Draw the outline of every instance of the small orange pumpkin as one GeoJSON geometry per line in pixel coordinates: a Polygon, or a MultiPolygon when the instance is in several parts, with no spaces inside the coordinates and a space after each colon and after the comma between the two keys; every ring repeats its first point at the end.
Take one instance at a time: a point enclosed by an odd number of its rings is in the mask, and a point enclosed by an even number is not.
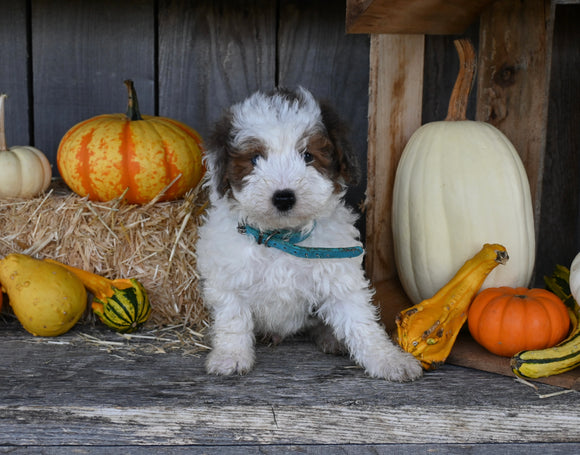
{"type": "Polygon", "coordinates": [[[529,289],[521,287],[516,288],[506,287],[487,288],[479,293],[470,306],[468,313],[468,329],[475,340],[489,351],[497,355],[509,357],[523,350],[534,350],[552,347],[565,338],[569,330],[570,318],[564,303],[553,293],[539,288],[529,289]]]}
{"type": "Polygon", "coordinates": [[[200,182],[204,172],[202,160],[202,139],[196,131],[181,122],[164,117],[140,115],[133,82],[127,79],[126,84],[129,93],[128,114],[110,114],[100,115],[84,121],[72,127],[61,140],[57,154],[57,164],[62,178],[73,191],[92,200],[107,201],[123,195],[125,200],[130,203],[141,204],[149,202],[165,189],[165,193],[159,200],[173,200],[179,198],[200,182]]]}

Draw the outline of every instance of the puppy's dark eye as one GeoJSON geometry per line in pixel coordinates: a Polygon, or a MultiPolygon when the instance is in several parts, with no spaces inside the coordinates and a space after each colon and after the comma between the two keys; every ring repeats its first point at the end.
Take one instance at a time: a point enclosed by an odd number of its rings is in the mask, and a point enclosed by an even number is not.
{"type": "Polygon", "coordinates": [[[302,153],[303,157],[303,158],[306,164],[309,164],[313,162],[314,161],[314,157],[310,152],[306,151],[302,153]]]}
{"type": "Polygon", "coordinates": [[[256,166],[257,162],[261,159],[261,155],[260,154],[256,154],[252,156],[250,160],[252,165],[255,166],[256,166]]]}

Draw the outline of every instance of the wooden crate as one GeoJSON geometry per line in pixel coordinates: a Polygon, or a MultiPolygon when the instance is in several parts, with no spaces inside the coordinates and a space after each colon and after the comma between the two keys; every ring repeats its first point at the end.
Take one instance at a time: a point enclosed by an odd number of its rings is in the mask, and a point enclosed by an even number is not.
{"type": "MultiPolygon", "coordinates": [[[[546,144],[556,3],[580,3],[576,1],[552,2],[545,0],[504,0],[500,2],[474,1],[459,5],[452,0],[400,2],[396,0],[348,0],[347,5],[347,31],[357,33],[372,33],[370,55],[368,176],[366,223],[367,272],[377,289],[377,299],[381,305],[384,324],[392,330],[396,311],[411,305],[397,279],[390,217],[394,178],[399,158],[411,134],[422,125],[424,63],[425,59],[425,33],[462,34],[472,21],[479,17],[479,53],[475,120],[491,123],[506,134],[520,154],[529,178],[535,217],[536,233],[540,232],[541,218],[542,184],[545,178],[546,144]]],[[[491,356],[468,340],[460,340],[450,359],[454,363],[510,375],[509,360],[491,356]]],[[[550,383],[580,389],[580,371],[548,379],[550,383]]],[[[563,186],[578,195],[577,179],[563,186]]]]}

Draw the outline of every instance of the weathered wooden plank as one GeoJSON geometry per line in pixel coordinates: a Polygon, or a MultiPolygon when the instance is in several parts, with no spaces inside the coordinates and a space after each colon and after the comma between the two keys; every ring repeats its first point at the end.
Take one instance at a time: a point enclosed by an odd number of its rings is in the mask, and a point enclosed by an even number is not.
{"type": "Polygon", "coordinates": [[[432,409],[404,407],[399,408],[338,406],[327,407],[286,405],[282,406],[258,405],[249,407],[231,406],[144,407],[140,408],[51,406],[12,406],[8,408],[0,406],[4,438],[19,434],[21,444],[36,445],[52,434],[52,444],[69,445],[77,442],[107,445],[159,445],[171,440],[173,445],[226,444],[237,443],[286,444],[298,443],[333,444],[401,443],[412,440],[418,443],[460,443],[576,442],[580,436],[577,428],[578,418],[570,415],[570,403],[548,409],[529,407],[512,410],[504,409],[500,412],[484,406],[470,409],[440,406],[432,409]],[[429,422],[419,428],[416,423],[426,416],[430,415],[429,422]],[[91,427],[92,432],[87,434],[86,427],[91,427]],[[517,418],[509,418],[516,412],[517,418]]]}
{"type": "Polygon", "coordinates": [[[34,76],[34,125],[35,143],[54,164],[59,141],[69,128],[83,120],[99,114],[125,112],[127,104],[126,88],[122,82],[126,79],[133,79],[139,95],[140,106],[144,114],[154,114],[154,35],[154,0],[135,0],[120,2],[113,0],[94,2],[72,2],[64,0],[50,2],[32,0],[32,55],[34,76]]]}
{"type": "MultiPolygon", "coordinates": [[[[153,354],[146,343],[138,341],[125,342],[126,346],[96,345],[79,336],[79,328],[57,339],[40,339],[2,328],[0,377],[0,446],[61,446],[74,445],[97,446],[125,446],[267,444],[401,444],[573,442],[580,441],[580,414],[577,407],[579,396],[573,393],[541,400],[532,389],[506,377],[447,365],[412,383],[400,384],[369,378],[347,358],[322,354],[310,343],[303,340],[287,341],[276,347],[259,345],[256,369],[243,377],[208,377],[204,371],[205,354],[189,357],[183,350],[153,354]]],[[[101,341],[121,341],[120,337],[110,332],[92,332],[101,341]]],[[[560,389],[541,385],[541,392],[554,392],[560,389]]]]}
{"type": "Polygon", "coordinates": [[[29,105],[30,101],[28,92],[29,76],[27,58],[28,51],[27,14],[27,0],[16,0],[9,2],[4,2],[0,16],[0,65],[0,93],[5,93],[9,96],[6,102],[6,118],[5,123],[7,143],[8,147],[19,145],[33,145],[33,138],[30,133],[29,105]]]}
{"type": "Polygon", "coordinates": [[[479,62],[477,86],[477,108],[476,119],[490,123],[499,128],[511,141],[522,158],[529,178],[537,230],[539,220],[542,176],[543,175],[547,122],[547,104],[549,84],[553,23],[549,0],[532,0],[524,2],[517,0],[505,0],[491,4],[481,17],[479,62]]]}
{"type": "MultiPolygon", "coordinates": [[[[463,455],[467,452],[471,455],[487,455],[491,453],[495,455],[544,455],[549,451],[550,455],[568,455],[580,452],[580,444],[572,443],[540,444],[437,444],[409,444],[394,444],[304,445],[299,444],[285,445],[258,445],[236,444],[229,446],[211,446],[205,445],[201,447],[189,446],[165,446],[161,449],[157,446],[153,447],[135,446],[74,446],[74,452],[89,455],[118,452],[128,455],[156,455],[160,453],[171,455],[179,454],[228,455],[247,455],[254,454],[277,455],[281,454],[320,455],[390,455],[394,454],[417,455],[422,455],[427,453],[431,455],[463,455]]],[[[63,452],[63,447],[0,447],[0,453],[8,453],[12,455],[28,455],[32,452],[40,451],[44,455],[57,455],[63,452]]]]}
{"type": "Polygon", "coordinates": [[[371,39],[369,97],[368,164],[366,212],[366,246],[367,254],[366,263],[367,273],[373,282],[388,280],[396,276],[391,223],[392,193],[395,174],[399,158],[410,136],[421,124],[423,70],[424,66],[424,37],[420,35],[373,35],[371,39]]]}
{"type": "Polygon", "coordinates": [[[258,89],[270,90],[274,87],[276,63],[276,3],[265,0],[255,1],[249,0],[234,2],[224,0],[191,2],[186,0],[169,1],[164,0],[159,3],[159,107],[160,115],[176,118],[192,126],[204,137],[208,134],[213,124],[221,115],[224,109],[234,103],[240,101],[258,89]]]}
{"type": "Polygon", "coordinates": [[[580,250],[580,160],[579,156],[580,132],[580,108],[580,90],[578,72],[580,65],[580,52],[577,47],[580,40],[580,30],[578,26],[580,19],[580,6],[576,5],[557,6],[555,19],[553,52],[548,115],[547,141],[542,188],[542,197],[536,273],[536,280],[539,286],[543,285],[542,278],[552,272],[555,264],[561,264],[569,267],[573,258],[580,250]]]}
{"type": "Polygon", "coordinates": [[[466,28],[476,20],[478,16],[492,0],[473,0],[468,2],[456,0],[347,0],[347,29],[349,33],[400,34],[459,34],[464,32],[466,28]]]}
{"type": "Polygon", "coordinates": [[[291,88],[301,85],[308,89],[318,98],[329,102],[347,124],[352,145],[358,156],[363,173],[363,178],[358,186],[349,190],[347,200],[355,209],[363,202],[366,185],[365,171],[367,154],[369,51],[369,37],[362,35],[346,35],[344,31],[344,3],[319,0],[308,2],[293,0],[285,0],[280,3],[278,38],[278,72],[277,79],[279,85],[291,88]]]}

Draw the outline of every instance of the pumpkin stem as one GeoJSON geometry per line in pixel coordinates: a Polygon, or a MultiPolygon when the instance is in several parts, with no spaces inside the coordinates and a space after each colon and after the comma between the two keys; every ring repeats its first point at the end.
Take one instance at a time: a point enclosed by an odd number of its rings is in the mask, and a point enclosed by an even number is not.
{"type": "Polygon", "coordinates": [[[475,51],[473,46],[469,39],[459,39],[454,41],[455,46],[459,57],[459,72],[453,89],[450,98],[446,121],[457,121],[466,120],[466,114],[469,94],[471,90],[476,70],[477,60],[475,51]]]}
{"type": "Polygon", "coordinates": [[[5,103],[5,100],[7,96],[6,94],[0,94],[0,151],[6,151],[8,150],[6,142],[5,129],[5,111],[4,107],[5,103]]]}
{"type": "Polygon", "coordinates": [[[140,113],[136,91],[132,80],[125,80],[124,83],[127,87],[128,91],[128,103],[127,114],[126,112],[127,117],[130,121],[143,120],[143,119],[140,113]]]}

